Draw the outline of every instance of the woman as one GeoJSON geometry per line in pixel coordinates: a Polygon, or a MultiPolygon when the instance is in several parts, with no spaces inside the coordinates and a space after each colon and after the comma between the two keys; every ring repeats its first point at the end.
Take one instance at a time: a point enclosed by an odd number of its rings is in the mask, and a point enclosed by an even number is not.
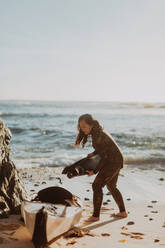
{"type": "Polygon", "coordinates": [[[92,137],[92,145],[95,149],[93,153],[88,154],[88,157],[93,157],[96,153],[100,155],[101,159],[96,169],[92,172],[87,171],[88,175],[90,176],[98,173],[92,185],[93,191],[93,203],[94,207],[93,211],[93,215],[88,218],[85,222],[93,222],[99,220],[101,205],[102,205],[103,195],[102,188],[106,185],[108,189],[111,193],[114,199],[118,206],[119,210],[120,211],[116,214],[111,215],[124,218],[128,216],[127,215],[124,204],[122,196],[120,192],[116,186],[119,173],[121,168],[123,168],[123,157],[121,152],[118,146],[109,134],[106,133],[100,125],[98,121],[93,118],[91,114],[84,114],[79,117],[78,124],[78,130],[79,132],[75,144],[76,148],[81,142],[83,148],[86,143],[90,134],[92,137]]]}

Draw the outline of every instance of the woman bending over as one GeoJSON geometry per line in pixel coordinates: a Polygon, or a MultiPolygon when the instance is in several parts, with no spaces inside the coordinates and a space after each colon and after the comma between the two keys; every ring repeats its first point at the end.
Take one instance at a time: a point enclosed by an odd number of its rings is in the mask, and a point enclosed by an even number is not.
{"type": "Polygon", "coordinates": [[[79,132],[74,146],[78,146],[81,142],[83,148],[86,143],[90,134],[92,137],[92,145],[95,150],[92,153],[88,154],[88,157],[92,157],[96,154],[100,155],[101,159],[96,169],[92,172],[87,171],[88,175],[90,176],[98,173],[92,185],[93,191],[93,213],[85,222],[91,222],[97,221],[99,220],[101,205],[102,205],[103,195],[102,189],[106,185],[108,189],[111,193],[119,209],[118,213],[112,215],[112,216],[123,217],[123,218],[127,217],[127,214],[121,193],[117,188],[117,182],[120,170],[123,166],[123,157],[121,152],[118,146],[111,136],[105,132],[97,120],[96,120],[89,114],[84,114],[79,117],[78,124],[78,128],[79,132]]]}

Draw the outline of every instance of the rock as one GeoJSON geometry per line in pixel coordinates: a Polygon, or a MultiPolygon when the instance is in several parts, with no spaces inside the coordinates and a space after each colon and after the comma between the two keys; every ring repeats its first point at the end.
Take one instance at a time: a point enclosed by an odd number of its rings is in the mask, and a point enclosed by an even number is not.
{"type": "Polygon", "coordinates": [[[130,201],[131,199],[132,198],[127,198],[127,201],[130,201]]]}
{"type": "Polygon", "coordinates": [[[132,234],[128,233],[121,232],[122,235],[129,236],[132,234]]]}
{"type": "Polygon", "coordinates": [[[39,184],[35,183],[37,184],[34,184],[35,187],[39,186],[39,184]]]}
{"type": "Polygon", "coordinates": [[[158,203],[156,202],[158,201],[155,200],[151,201],[151,203],[158,203]]]}
{"type": "Polygon", "coordinates": [[[107,233],[101,233],[102,236],[111,236],[111,234],[107,233]]]}
{"type": "Polygon", "coordinates": [[[62,181],[60,177],[56,177],[56,179],[58,179],[60,184],[62,184],[62,181]]]}
{"type": "Polygon", "coordinates": [[[85,191],[89,192],[91,190],[88,189],[85,191]]]}
{"type": "Polygon", "coordinates": [[[6,128],[4,124],[0,119],[0,207],[0,218],[8,217],[9,214],[19,214],[20,212],[21,201],[27,198],[27,195],[25,189],[24,184],[20,175],[14,164],[10,159],[10,149],[9,145],[11,137],[11,134],[8,128],[6,128]]]}
{"type": "Polygon", "coordinates": [[[130,238],[139,239],[137,240],[142,239],[143,239],[143,237],[134,235],[131,235],[130,238]]]}
{"type": "Polygon", "coordinates": [[[124,230],[128,230],[128,228],[124,226],[122,226],[121,229],[124,230]]]}
{"type": "Polygon", "coordinates": [[[89,201],[89,198],[84,198],[85,201],[89,201]]]}
{"type": "Polygon", "coordinates": [[[108,199],[107,202],[111,202],[112,201],[108,199]]]}
{"type": "Polygon", "coordinates": [[[149,208],[153,208],[153,206],[151,205],[146,206],[149,208]]]}
{"type": "Polygon", "coordinates": [[[107,205],[109,203],[107,202],[103,202],[103,205],[107,205]]]}
{"type": "Polygon", "coordinates": [[[165,221],[162,226],[163,227],[165,227],[165,221]]]}
{"type": "Polygon", "coordinates": [[[0,244],[2,244],[4,240],[1,236],[0,239],[0,244]]]}
{"type": "Polygon", "coordinates": [[[151,213],[158,213],[158,211],[151,211],[151,213]]]}
{"type": "Polygon", "coordinates": [[[164,181],[164,178],[159,178],[160,181],[164,181]]]}
{"type": "Polygon", "coordinates": [[[144,215],[144,217],[148,217],[148,215],[144,215]]]}
{"type": "Polygon", "coordinates": [[[145,234],[139,232],[135,232],[127,233],[121,232],[122,235],[129,236],[131,238],[138,239],[142,239],[144,238],[140,236],[145,234]]]}
{"type": "Polygon", "coordinates": [[[157,243],[161,240],[155,239],[154,242],[157,243]]]}
{"type": "Polygon", "coordinates": [[[144,235],[144,233],[136,232],[131,232],[131,234],[136,235],[144,235]]]}
{"type": "Polygon", "coordinates": [[[154,218],[149,218],[150,221],[154,220],[152,219],[154,218]]]}
{"type": "Polygon", "coordinates": [[[69,242],[65,245],[68,246],[73,245],[78,242],[75,240],[73,240],[69,242]]]}
{"type": "Polygon", "coordinates": [[[99,236],[93,233],[90,232],[85,235],[93,237],[99,236]]]}
{"type": "Polygon", "coordinates": [[[126,224],[129,225],[133,225],[136,224],[132,221],[130,221],[126,224]]]}

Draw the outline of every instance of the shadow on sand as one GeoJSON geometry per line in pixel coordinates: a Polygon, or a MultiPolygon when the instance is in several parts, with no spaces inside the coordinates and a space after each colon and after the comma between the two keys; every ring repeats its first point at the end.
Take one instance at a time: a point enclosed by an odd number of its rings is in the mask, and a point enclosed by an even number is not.
{"type": "Polygon", "coordinates": [[[113,219],[106,221],[104,221],[100,223],[91,225],[93,223],[85,223],[79,227],[81,228],[79,229],[86,230],[90,230],[90,231],[105,225],[111,223],[112,223],[118,220],[123,219],[123,218],[118,217],[114,217],[113,219]]]}
{"type": "MultiPolygon", "coordinates": [[[[83,231],[89,230],[90,231],[100,227],[106,225],[110,223],[112,223],[118,220],[122,219],[124,218],[117,217],[113,217],[113,219],[106,221],[104,221],[100,223],[91,225],[93,223],[85,223],[77,228],[81,229],[83,231]]],[[[48,242],[46,247],[50,245],[60,238],[61,237],[67,233],[68,232],[64,233],[61,235],[55,238],[48,242]]]]}

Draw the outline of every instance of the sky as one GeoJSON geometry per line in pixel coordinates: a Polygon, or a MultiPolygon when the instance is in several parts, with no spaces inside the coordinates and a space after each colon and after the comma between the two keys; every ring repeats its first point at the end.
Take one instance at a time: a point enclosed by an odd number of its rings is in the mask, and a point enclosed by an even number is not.
{"type": "Polygon", "coordinates": [[[36,100],[107,101],[123,101],[130,102],[135,101],[158,102],[165,102],[165,0],[159,0],[59,0],[17,0],[13,1],[7,0],[0,0],[0,100],[7,99],[11,100],[15,99],[22,100],[36,100]]]}

